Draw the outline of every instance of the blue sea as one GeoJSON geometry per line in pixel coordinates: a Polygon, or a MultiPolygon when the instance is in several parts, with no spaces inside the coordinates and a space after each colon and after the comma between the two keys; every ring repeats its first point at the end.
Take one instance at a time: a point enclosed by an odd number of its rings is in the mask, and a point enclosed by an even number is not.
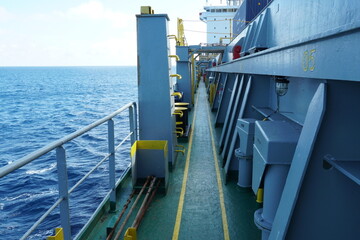
{"type": "MultiPolygon", "coordinates": [[[[28,154],[93,122],[109,114],[118,109],[128,102],[137,100],[137,72],[136,67],[0,67],[0,168],[28,154]]],[[[55,152],[53,151],[10,174],[0,179],[0,239],[19,239],[46,210],[58,199],[58,191],[55,152]]],[[[69,185],[69,189],[107,154],[107,124],[98,127],[64,146],[66,150],[69,185]]],[[[78,233],[107,193],[108,189],[108,160],[76,190],[71,194],[70,205],[72,232],[73,237],[78,233]]],[[[43,239],[47,236],[52,235],[54,228],[60,226],[59,211],[58,207],[28,239],[43,239]]],[[[127,112],[115,118],[115,127],[116,143],[120,142],[129,132],[127,112]]],[[[117,178],[122,172],[129,164],[129,152],[127,148],[131,143],[127,142],[125,147],[120,149],[116,156],[117,178]]]]}

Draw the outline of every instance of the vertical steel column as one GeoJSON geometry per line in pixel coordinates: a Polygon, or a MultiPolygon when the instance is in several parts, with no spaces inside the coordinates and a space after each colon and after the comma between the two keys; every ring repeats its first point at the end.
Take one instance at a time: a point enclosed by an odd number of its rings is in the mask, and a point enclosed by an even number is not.
{"type": "Polygon", "coordinates": [[[167,32],[169,17],[165,14],[144,14],[142,15],[137,15],[137,40],[138,62],[138,95],[139,99],[138,103],[139,111],[139,138],[142,140],[164,140],[168,141],[168,159],[171,167],[175,163],[176,155],[174,152],[177,139],[175,131],[176,121],[174,113],[175,110],[173,92],[173,83],[170,78],[169,45],[167,32]]]}
{"type": "Polygon", "coordinates": [[[59,194],[59,198],[63,200],[60,204],[60,215],[61,225],[63,229],[64,235],[64,239],[69,240],[67,239],[71,239],[71,232],[70,217],[69,204],[68,183],[68,179],[66,161],[66,154],[65,149],[61,146],[56,148],[56,154],[57,166],[58,176],[59,194]]]}
{"type": "Polygon", "coordinates": [[[109,158],[109,188],[111,189],[110,200],[110,210],[113,211],[116,209],[116,200],[115,181],[115,154],[114,135],[114,122],[111,118],[109,121],[108,119],[108,148],[109,154],[111,154],[109,158]]]}

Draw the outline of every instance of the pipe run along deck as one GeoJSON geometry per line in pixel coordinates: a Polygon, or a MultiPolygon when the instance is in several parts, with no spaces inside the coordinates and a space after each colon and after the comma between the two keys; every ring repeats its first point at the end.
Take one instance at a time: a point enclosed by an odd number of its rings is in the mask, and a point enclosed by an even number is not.
{"type": "MultiPolygon", "coordinates": [[[[189,142],[185,144],[187,151],[184,156],[179,155],[169,178],[169,187],[166,195],[158,194],[150,206],[137,231],[137,239],[161,239],[244,239],[248,240],[261,238],[261,233],[254,224],[253,219],[254,210],[261,207],[255,202],[255,197],[250,189],[237,187],[236,181],[228,181],[225,186],[220,161],[220,157],[217,152],[217,140],[220,132],[213,128],[213,117],[208,106],[205,86],[201,82],[197,95],[195,110],[191,112],[191,118],[193,122],[192,134],[189,142]]],[[[106,239],[107,227],[113,226],[125,203],[132,190],[131,182],[128,178],[121,186],[118,192],[117,212],[112,213],[107,210],[103,211],[103,215],[99,217],[96,225],[82,236],[89,239],[106,239]]],[[[136,214],[129,219],[129,224],[131,224],[136,214]]]]}

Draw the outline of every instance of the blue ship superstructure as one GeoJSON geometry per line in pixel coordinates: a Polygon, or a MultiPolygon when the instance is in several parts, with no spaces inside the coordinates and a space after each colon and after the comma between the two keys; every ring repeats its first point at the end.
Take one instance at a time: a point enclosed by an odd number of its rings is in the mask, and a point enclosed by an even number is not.
{"type": "MultiPolygon", "coordinates": [[[[239,172],[239,179],[241,183],[241,171],[251,176],[251,184],[254,194],[263,195],[263,208],[254,213],[255,224],[263,231],[263,239],[351,239],[359,237],[360,203],[360,142],[359,138],[360,128],[356,121],[360,115],[360,64],[360,3],[356,1],[295,1],[273,0],[252,20],[248,8],[252,1],[245,1],[236,14],[234,22],[244,19],[244,24],[233,25],[237,36],[226,48],[222,57],[217,60],[217,65],[207,69],[210,81],[209,91],[213,100],[212,108],[216,113],[216,126],[222,126],[222,132],[219,144],[225,172],[229,177],[232,172],[239,172]],[[248,154],[243,143],[251,142],[252,151],[248,154]],[[244,164],[245,160],[253,164],[244,164]]],[[[255,1],[263,4],[267,1],[255,1]]]]}

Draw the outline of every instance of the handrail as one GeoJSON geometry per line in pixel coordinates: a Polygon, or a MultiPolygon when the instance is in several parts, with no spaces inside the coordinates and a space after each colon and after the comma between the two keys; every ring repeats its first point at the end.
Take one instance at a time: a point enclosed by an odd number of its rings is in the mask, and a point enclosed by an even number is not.
{"type": "Polygon", "coordinates": [[[1,178],[38,158],[51,151],[56,149],[56,154],[58,173],[58,179],[59,191],[59,198],[31,227],[20,239],[26,239],[43,221],[56,207],[60,206],[60,218],[62,227],[64,230],[64,235],[65,239],[71,239],[70,222],[70,216],[68,200],[70,194],[83,182],[105,161],[109,159],[109,191],[107,196],[110,196],[110,202],[115,202],[115,189],[121,179],[116,182],[115,175],[115,153],[130,137],[132,145],[138,138],[137,127],[137,106],[135,102],[130,102],[121,108],[105,117],[73,133],[68,135],[41,148],[10,164],[0,168],[0,178],[1,178]],[[105,122],[108,122],[108,143],[109,151],[102,160],[101,160],[87,173],[68,191],[65,149],[63,147],[64,144],[80,136],[105,122]],[[111,119],[129,108],[129,116],[130,132],[115,148],[114,141],[114,121],[111,119]]]}
{"type": "Polygon", "coordinates": [[[105,117],[79,130],[60,139],[51,143],[40,149],[31,153],[16,161],[1,168],[0,169],[0,178],[1,178],[13,171],[18,169],[36,159],[62,145],[87,132],[96,127],[100,125],[122,112],[133,105],[137,106],[135,102],[130,102],[121,108],[105,117]]]}

